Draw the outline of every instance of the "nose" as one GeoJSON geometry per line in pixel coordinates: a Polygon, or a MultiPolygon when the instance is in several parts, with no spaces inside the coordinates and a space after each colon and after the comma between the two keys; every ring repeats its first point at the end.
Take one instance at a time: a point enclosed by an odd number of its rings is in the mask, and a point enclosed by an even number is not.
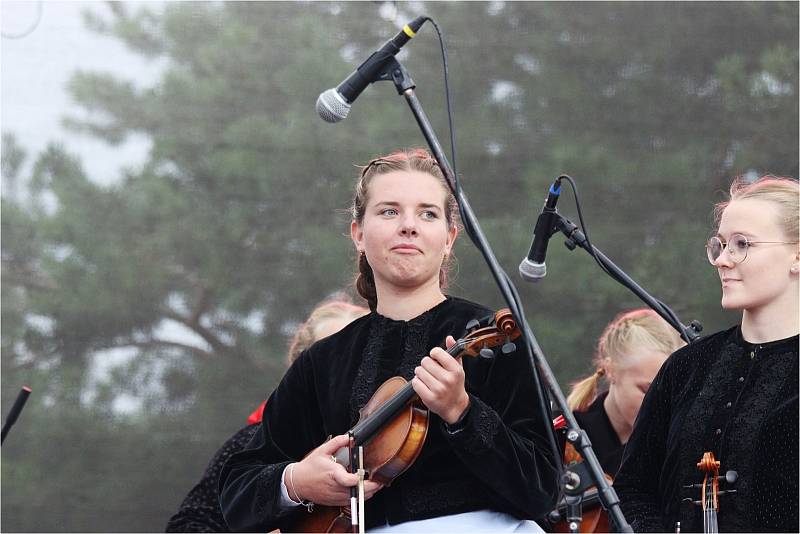
{"type": "Polygon", "coordinates": [[[406,236],[417,236],[416,221],[412,213],[405,216],[400,219],[400,231],[401,235],[406,236]]]}
{"type": "Polygon", "coordinates": [[[726,245],[720,254],[713,263],[718,268],[732,268],[736,264],[732,260],[729,253],[730,247],[729,245],[726,245]]]}

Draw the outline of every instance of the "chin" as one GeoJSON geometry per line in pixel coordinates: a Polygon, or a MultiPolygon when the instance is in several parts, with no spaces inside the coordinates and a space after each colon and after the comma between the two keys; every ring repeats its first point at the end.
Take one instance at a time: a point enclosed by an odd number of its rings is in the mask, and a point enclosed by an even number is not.
{"type": "Polygon", "coordinates": [[[730,296],[723,295],[721,301],[721,307],[726,310],[740,310],[744,308],[745,304],[740,301],[741,300],[730,296]]]}
{"type": "Polygon", "coordinates": [[[721,307],[726,310],[741,310],[742,306],[737,305],[733,303],[727,301],[723,298],[721,302],[721,307]]]}

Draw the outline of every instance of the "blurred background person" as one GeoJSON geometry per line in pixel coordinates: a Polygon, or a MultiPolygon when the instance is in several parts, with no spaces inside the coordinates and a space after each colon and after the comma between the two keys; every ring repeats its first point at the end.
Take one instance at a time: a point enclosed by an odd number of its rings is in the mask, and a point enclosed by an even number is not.
{"type": "MultiPolygon", "coordinates": [[[[643,398],[657,372],[670,354],[685,344],[678,332],[650,308],[638,308],[620,314],[606,326],[597,343],[593,361],[595,370],[592,374],[573,383],[567,402],[579,425],[587,434],[606,478],[611,482],[619,467],[625,446],[629,438],[643,398]]],[[[594,490],[590,489],[584,496],[581,532],[597,532],[606,530],[611,526],[605,513],[599,506],[594,490]]],[[[567,533],[568,527],[564,519],[565,510],[563,501],[559,506],[559,515],[549,517],[549,530],[567,533]]],[[[568,466],[584,460],[572,444],[565,441],[564,464],[568,466]]]]}
{"type": "Polygon", "coordinates": [[[619,314],[605,329],[598,341],[596,351],[593,359],[595,370],[592,374],[574,383],[566,401],[581,428],[587,432],[604,472],[613,477],[620,465],[624,448],[630,436],[644,396],[661,366],[668,356],[684,344],[678,332],[654,311],[648,308],[640,308],[619,314]]]}
{"type": "MultiPolygon", "coordinates": [[[[214,455],[207,467],[201,479],[190,491],[181,504],[178,511],[170,518],[166,526],[166,532],[230,532],[222,514],[218,497],[218,480],[221,467],[231,455],[243,449],[259,427],[266,400],[247,419],[247,425],[230,437],[214,455]]],[[[345,294],[340,292],[327,299],[315,307],[306,321],[299,325],[290,342],[287,357],[287,363],[290,367],[300,353],[317,341],[335,333],[355,319],[369,312],[367,308],[353,304],[345,294]]]]}

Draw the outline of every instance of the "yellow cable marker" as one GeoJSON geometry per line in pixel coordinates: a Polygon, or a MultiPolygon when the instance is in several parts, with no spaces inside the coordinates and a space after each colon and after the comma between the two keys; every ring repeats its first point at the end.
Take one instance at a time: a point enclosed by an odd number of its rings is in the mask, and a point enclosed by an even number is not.
{"type": "Polygon", "coordinates": [[[403,28],[403,32],[410,38],[411,38],[415,37],[416,33],[412,30],[408,24],[406,24],[403,28]]]}

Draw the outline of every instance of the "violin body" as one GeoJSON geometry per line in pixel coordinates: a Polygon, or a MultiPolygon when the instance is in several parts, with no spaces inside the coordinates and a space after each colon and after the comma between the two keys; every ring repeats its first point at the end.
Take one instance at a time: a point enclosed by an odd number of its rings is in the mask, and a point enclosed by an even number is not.
{"type": "Polygon", "coordinates": [[[350,509],[345,506],[340,507],[315,505],[312,513],[305,513],[289,528],[288,532],[320,532],[343,533],[353,531],[350,509]]]}
{"type": "MultiPolygon", "coordinates": [[[[384,426],[381,433],[366,442],[364,449],[364,465],[369,479],[389,486],[393,479],[405,472],[414,462],[420,454],[426,438],[429,426],[429,410],[416,399],[409,404],[384,426]]],[[[313,513],[303,514],[291,530],[298,532],[348,532],[352,531],[350,507],[346,506],[331,506],[315,505],[313,513]]],[[[371,416],[408,383],[403,377],[395,376],[383,383],[360,411],[359,423],[371,416]]]]}
{"type": "MultiPolygon", "coordinates": [[[[384,426],[380,435],[366,442],[364,457],[365,468],[369,474],[369,479],[389,486],[392,480],[407,470],[419,456],[427,436],[429,425],[429,411],[417,398],[384,426]]],[[[370,416],[408,382],[397,375],[383,383],[360,412],[360,421],[370,416]]]]}

